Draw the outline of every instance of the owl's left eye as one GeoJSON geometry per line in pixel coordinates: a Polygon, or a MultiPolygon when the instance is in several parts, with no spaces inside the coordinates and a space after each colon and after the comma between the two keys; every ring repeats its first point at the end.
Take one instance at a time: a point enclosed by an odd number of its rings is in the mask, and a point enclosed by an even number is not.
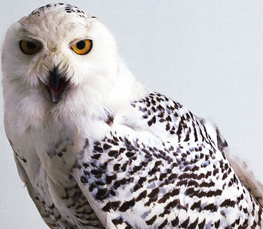
{"type": "Polygon", "coordinates": [[[40,45],[38,43],[31,41],[21,40],[20,43],[20,48],[23,53],[28,55],[32,55],[36,53],[40,48],[40,45]]]}
{"type": "Polygon", "coordinates": [[[80,55],[84,55],[88,53],[89,53],[90,49],[91,51],[92,45],[92,41],[88,39],[84,39],[86,40],[81,40],[76,43],[71,47],[74,52],[80,55]]]}

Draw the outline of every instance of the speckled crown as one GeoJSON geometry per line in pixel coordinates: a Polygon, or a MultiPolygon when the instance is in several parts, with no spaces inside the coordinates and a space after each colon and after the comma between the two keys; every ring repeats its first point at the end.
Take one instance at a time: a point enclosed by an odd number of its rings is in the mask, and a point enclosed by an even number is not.
{"type": "Polygon", "coordinates": [[[48,4],[37,9],[33,11],[32,12],[29,16],[31,15],[35,15],[39,16],[46,13],[47,12],[51,10],[60,9],[64,9],[66,13],[74,13],[78,15],[78,16],[83,18],[87,18],[88,15],[83,11],[78,8],[78,7],[70,5],[71,4],[60,3],[56,3],[54,4],[48,4]]]}

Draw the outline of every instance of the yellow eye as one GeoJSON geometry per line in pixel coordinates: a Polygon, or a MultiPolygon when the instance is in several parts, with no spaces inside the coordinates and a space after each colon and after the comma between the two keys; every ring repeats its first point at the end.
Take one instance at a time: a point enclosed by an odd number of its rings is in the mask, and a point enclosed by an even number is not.
{"type": "Polygon", "coordinates": [[[40,49],[40,45],[35,42],[31,41],[21,40],[20,43],[20,48],[23,53],[28,55],[32,55],[34,54],[40,49]]]}
{"type": "Polygon", "coordinates": [[[87,39],[79,41],[77,43],[72,46],[73,51],[78,54],[80,55],[84,55],[88,53],[89,53],[90,49],[91,51],[92,45],[92,41],[87,39]]]}

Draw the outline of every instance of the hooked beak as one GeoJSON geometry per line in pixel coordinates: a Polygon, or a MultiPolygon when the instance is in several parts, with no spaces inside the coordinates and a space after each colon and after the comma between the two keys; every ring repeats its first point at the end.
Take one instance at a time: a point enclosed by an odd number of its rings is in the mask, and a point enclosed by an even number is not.
{"type": "Polygon", "coordinates": [[[58,67],[59,66],[55,66],[52,70],[49,71],[49,80],[46,86],[51,96],[53,103],[58,103],[61,98],[62,95],[68,87],[69,83],[61,73],[59,72],[58,67]]]}

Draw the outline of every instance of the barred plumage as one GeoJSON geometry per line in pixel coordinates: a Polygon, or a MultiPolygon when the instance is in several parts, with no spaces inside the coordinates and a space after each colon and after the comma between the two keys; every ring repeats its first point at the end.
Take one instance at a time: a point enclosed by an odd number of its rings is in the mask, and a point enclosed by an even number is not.
{"type": "Polygon", "coordinates": [[[81,10],[67,4],[58,3],[47,5],[36,10],[10,27],[3,47],[3,88],[5,103],[5,123],[6,133],[14,152],[19,173],[42,217],[50,228],[226,228],[259,228],[263,227],[262,214],[262,186],[247,169],[245,163],[230,155],[227,143],[215,125],[197,117],[182,105],[161,94],[151,91],[138,82],[118,56],[115,42],[111,34],[94,16],[86,14],[81,10]],[[10,60],[15,67],[10,69],[10,60]]]}

